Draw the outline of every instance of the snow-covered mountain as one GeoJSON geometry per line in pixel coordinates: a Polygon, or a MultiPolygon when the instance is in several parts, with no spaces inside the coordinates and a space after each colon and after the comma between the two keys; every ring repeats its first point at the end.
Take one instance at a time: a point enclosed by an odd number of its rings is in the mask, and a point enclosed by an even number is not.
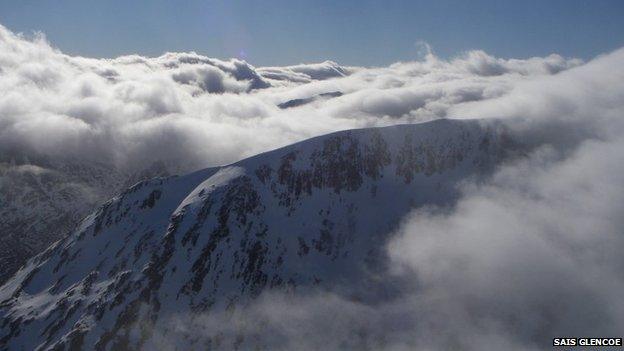
{"type": "MultiPolygon", "coordinates": [[[[355,299],[368,299],[369,295],[392,293],[378,290],[384,278],[373,273],[383,271],[385,243],[404,215],[414,208],[429,205],[452,205],[458,194],[457,184],[470,177],[486,177],[498,163],[520,151],[521,147],[499,123],[488,121],[437,120],[428,123],[346,131],[322,136],[252,157],[224,167],[206,169],[180,177],[160,178],[136,184],[87,217],[73,233],[34,258],[0,289],[0,348],[15,350],[89,349],[108,350],[154,348],[154,337],[167,338],[167,318],[175,314],[196,315],[226,311],[249,302],[267,290],[287,291],[295,294],[310,288],[341,291],[355,299]]],[[[190,335],[175,340],[178,349],[205,349],[214,347],[250,349],[255,344],[243,335],[232,341],[208,332],[202,337],[190,335]]]]}

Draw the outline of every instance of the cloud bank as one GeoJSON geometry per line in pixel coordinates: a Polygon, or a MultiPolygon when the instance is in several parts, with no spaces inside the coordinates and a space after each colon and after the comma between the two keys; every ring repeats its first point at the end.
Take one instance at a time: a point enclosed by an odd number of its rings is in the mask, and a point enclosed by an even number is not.
{"type": "Polygon", "coordinates": [[[222,61],[193,53],[169,53],[153,58],[131,55],[108,60],[69,56],[52,47],[41,34],[27,39],[0,26],[0,146],[5,156],[17,153],[54,158],[73,158],[95,160],[123,168],[144,168],[157,161],[165,162],[182,171],[231,162],[263,151],[336,130],[410,122],[450,116],[449,111],[470,102],[487,101],[507,94],[522,82],[546,75],[551,75],[581,64],[579,60],[553,56],[523,60],[505,60],[492,57],[481,51],[470,52],[451,61],[443,61],[430,54],[422,62],[407,62],[379,68],[343,67],[331,61],[285,67],[257,68],[241,60],[222,61]],[[294,99],[303,99],[340,91],[341,96],[283,111],[278,105],[294,99]]]}

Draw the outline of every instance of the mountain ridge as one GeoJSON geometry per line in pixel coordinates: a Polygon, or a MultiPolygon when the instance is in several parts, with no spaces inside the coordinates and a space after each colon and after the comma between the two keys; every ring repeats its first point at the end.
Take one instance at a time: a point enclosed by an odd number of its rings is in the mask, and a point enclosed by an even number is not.
{"type": "MultiPolygon", "coordinates": [[[[138,183],[110,201],[84,220],[75,232],[34,258],[0,289],[0,347],[44,349],[60,348],[135,349],[149,344],[167,316],[184,310],[193,315],[229,309],[253,300],[263,292],[277,289],[296,292],[311,287],[357,295],[362,299],[377,300],[376,294],[392,294],[369,277],[384,270],[384,244],[403,216],[415,207],[450,205],[458,195],[456,185],[472,176],[481,177],[490,173],[515,147],[506,131],[498,123],[472,120],[439,120],[421,124],[358,129],[328,134],[260,154],[229,165],[198,171],[184,176],[156,179],[138,183]]],[[[179,340],[179,348],[201,349],[217,343],[218,334],[194,341],[192,336],[179,340]]]]}

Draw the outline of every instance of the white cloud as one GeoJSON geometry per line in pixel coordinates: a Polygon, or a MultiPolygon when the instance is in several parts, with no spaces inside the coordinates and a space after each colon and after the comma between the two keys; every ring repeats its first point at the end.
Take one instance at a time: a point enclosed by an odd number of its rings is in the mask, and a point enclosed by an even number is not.
{"type": "Polygon", "coordinates": [[[468,102],[481,102],[504,95],[521,83],[580,64],[579,60],[567,60],[555,55],[527,60],[505,60],[494,58],[482,52],[472,52],[451,61],[443,61],[429,54],[425,61],[402,63],[380,68],[343,67],[333,62],[285,67],[256,68],[241,60],[222,61],[191,53],[168,53],[154,59],[133,55],[110,59],[96,59],[68,56],[55,49],[40,35],[30,40],[0,27],[0,92],[0,147],[54,158],[71,157],[102,161],[124,168],[142,168],[158,161],[164,161],[178,171],[225,163],[313,136],[341,129],[411,122],[447,116],[450,110],[468,102]],[[295,99],[303,99],[334,92],[344,93],[339,97],[319,99],[284,111],[276,105],[295,99]],[[492,69],[501,74],[491,77],[492,69]]]}
{"type": "Polygon", "coordinates": [[[442,323],[453,324],[458,335],[491,333],[490,326],[496,326],[497,333],[518,345],[547,346],[551,338],[560,335],[616,335],[624,326],[624,302],[618,292],[624,288],[624,279],[620,273],[624,265],[620,252],[624,244],[624,223],[618,214],[624,210],[624,197],[622,172],[624,143],[621,139],[613,142],[587,141],[570,155],[564,157],[551,149],[538,151],[528,159],[501,169],[490,183],[482,185],[467,185],[462,200],[451,210],[420,210],[411,215],[390,247],[390,252],[402,268],[408,268],[419,287],[415,295],[431,302],[430,308],[445,312],[442,323]]]}
{"type": "MultiPolygon", "coordinates": [[[[426,320],[449,326],[446,331],[458,338],[462,349],[480,349],[473,344],[482,336],[493,336],[517,349],[546,348],[553,337],[561,335],[616,335],[624,326],[624,302],[619,293],[624,286],[622,249],[624,245],[624,222],[620,215],[624,210],[624,142],[622,138],[624,102],[623,73],[611,70],[624,61],[624,50],[619,50],[582,66],[571,69],[556,76],[523,82],[500,98],[453,108],[453,113],[471,112],[488,117],[509,117],[506,121],[517,139],[527,143],[539,143],[540,147],[525,157],[501,167],[491,179],[464,183],[462,198],[451,208],[419,209],[409,216],[388,248],[397,274],[410,276],[418,288],[412,293],[417,299],[428,301],[428,308],[437,312],[435,316],[420,315],[426,320]]],[[[433,332],[442,339],[450,337],[433,332]]]]}
{"type": "Polygon", "coordinates": [[[258,69],[258,72],[263,76],[267,78],[280,81],[283,80],[299,83],[306,83],[315,80],[322,80],[334,78],[344,77],[357,70],[355,67],[343,67],[332,61],[325,61],[325,62],[313,64],[303,64],[281,67],[263,67],[258,69]]]}

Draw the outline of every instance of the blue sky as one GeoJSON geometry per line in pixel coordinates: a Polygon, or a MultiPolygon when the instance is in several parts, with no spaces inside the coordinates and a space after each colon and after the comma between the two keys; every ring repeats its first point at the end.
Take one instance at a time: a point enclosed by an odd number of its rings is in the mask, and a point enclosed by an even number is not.
{"type": "Polygon", "coordinates": [[[155,56],[167,51],[192,51],[218,58],[241,57],[256,65],[281,65],[330,59],[346,65],[385,65],[395,61],[417,59],[419,50],[416,42],[423,41],[429,43],[440,57],[451,57],[471,49],[482,49],[496,56],[521,58],[555,53],[587,59],[624,45],[624,1],[533,0],[511,1],[498,0],[384,1],[353,0],[333,1],[275,0],[251,1],[162,1],[89,1],[75,0],[41,1],[26,0],[16,1],[5,0],[0,3],[0,23],[17,32],[31,33],[36,30],[44,32],[52,43],[66,53],[100,57],[110,57],[133,53],[155,56]]]}

